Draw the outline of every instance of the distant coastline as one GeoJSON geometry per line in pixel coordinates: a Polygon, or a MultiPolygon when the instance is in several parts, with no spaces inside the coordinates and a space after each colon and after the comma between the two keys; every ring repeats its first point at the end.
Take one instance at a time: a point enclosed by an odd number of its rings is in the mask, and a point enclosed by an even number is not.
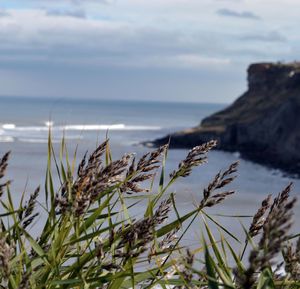
{"type": "Polygon", "coordinates": [[[164,143],[170,139],[170,144],[171,148],[189,148],[202,143],[211,139],[215,139],[219,141],[218,149],[227,151],[240,152],[242,157],[276,168],[282,169],[290,173],[300,175],[300,63],[296,62],[287,64],[277,63],[258,63],[250,65],[248,69],[248,90],[232,104],[226,108],[203,119],[200,125],[193,128],[171,134],[150,143],[157,145],[164,143]]]}

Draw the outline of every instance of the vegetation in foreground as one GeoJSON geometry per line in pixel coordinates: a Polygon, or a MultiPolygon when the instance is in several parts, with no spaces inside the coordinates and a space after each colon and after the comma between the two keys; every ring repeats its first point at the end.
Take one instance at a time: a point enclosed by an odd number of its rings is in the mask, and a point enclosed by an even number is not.
{"type": "Polygon", "coordinates": [[[169,176],[165,175],[165,164],[167,156],[167,145],[146,154],[137,161],[133,155],[127,154],[117,160],[112,160],[108,140],[103,143],[89,156],[85,155],[75,171],[75,159],[70,161],[65,143],[62,141],[60,157],[56,158],[49,136],[48,153],[48,162],[44,192],[44,201],[39,202],[40,187],[26,199],[25,193],[21,196],[17,206],[10,191],[10,181],[5,179],[5,173],[8,163],[9,153],[5,154],[0,161],[1,216],[0,231],[0,274],[1,288],[19,289],[60,288],[105,288],[109,289],[130,288],[300,288],[300,239],[296,240],[297,236],[290,236],[289,232],[295,199],[290,199],[291,184],[273,199],[270,195],[265,199],[253,218],[249,229],[244,229],[245,237],[242,241],[237,238],[208,214],[209,208],[220,204],[226,198],[230,197],[234,192],[226,189],[236,176],[238,163],[231,164],[227,170],[219,172],[203,191],[203,198],[190,212],[181,215],[177,208],[174,194],[170,191],[173,183],[182,177],[188,177],[194,167],[204,164],[207,160],[207,154],[217,143],[212,141],[193,148],[175,170],[169,176]],[[204,226],[203,239],[198,248],[192,250],[183,246],[182,240],[192,223],[200,220],[204,226]],[[137,217],[136,208],[142,203],[146,204],[144,212],[137,217]],[[220,233],[217,237],[213,236],[211,226],[217,226],[220,233]],[[35,237],[32,232],[37,225],[43,228],[35,237]],[[233,242],[239,243],[241,252],[236,252],[233,248],[233,242]],[[250,257],[245,260],[244,253],[248,247],[250,257]],[[169,218],[169,213],[176,217],[169,218]]]}

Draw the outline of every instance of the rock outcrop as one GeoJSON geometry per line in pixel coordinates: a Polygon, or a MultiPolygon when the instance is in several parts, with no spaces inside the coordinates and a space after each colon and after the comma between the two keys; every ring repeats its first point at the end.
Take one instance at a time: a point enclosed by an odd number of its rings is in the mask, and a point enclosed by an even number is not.
{"type": "Polygon", "coordinates": [[[199,126],[167,136],[161,139],[154,141],[155,146],[167,142],[171,136],[171,148],[188,148],[202,143],[211,139],[217,139],[219,143],[218,149],[229,151],[239,151],[243,157],[265,164],[291,172],[300,174],[300,63],[296,62],[287,64],[275,63],[260,63],[250,65],[248,69],[248,90],[231,105],[225,109],[210,116],[204,119],[199,126]]]}

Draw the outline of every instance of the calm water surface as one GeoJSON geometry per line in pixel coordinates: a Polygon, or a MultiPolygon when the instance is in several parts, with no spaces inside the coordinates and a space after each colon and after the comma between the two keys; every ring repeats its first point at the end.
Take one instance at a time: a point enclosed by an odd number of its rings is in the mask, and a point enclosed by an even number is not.
{"type": "MultiPolygon", "coordinates": [[[[154,139],[163,136],[168,133],[197,125],[203,117],[221,109],[225,105],[213,104],[141,102],[131,101],[96,101],[56,99],[52,100],[23,98],[0,98],[0,155],[9,150],[13,151],[8,173],[13,180],[12,191],[16,197],[20,196],[26,185],[26,189],[29,193],[39,184],[43,185],[46,163],[48,129],[51,125],[55,150],[59,151],[59,142],[64,134],[66,138],[71,153],[78,145],[78,155],[82,156],[86,150],[92,151],[100,141],[104,141],[108,129],[114,159],[125,153],[135,152],[139,157],[149,149],[137,144],[143,141],[154,139]]],[[[272,170],[245,160],[241,160],[238,178],[231,187],[237,190],[236,194],[219,207],[210,209],[211,214],[250,215],[254,213],[265,196],[270,193],[277,193],[287,185],[290,181],[294,182],[294,195],[298,194],[300,187],[300,180],[291,179],[278,171],[272,170]]],[[[196,169],[190,177],[182,180],[171,188],[170,192],[175,192],[181,212],[190,210],[201,198],[202,190],[209,181],[220,169],[224,169],[232,162],[238,160],[238,154],[214,151],[209,154],[209,163],[196,169]]],[[[167,169],[171,172],[185,156],[188,150],[170,150],[168,157],[167,169]]],[[[217,217],[224,225],[238,235],[241,233],[240,221],[247,225],[249,218],[243,218],[235,221],[231,218],[217,217]]],[[[199,228],[196,223],[185,241],[196,244],[200,239],[199,228]]],[[[300,222],[295,222],[294,231],[300,232],[300,222]]],[[[295,220],[300,218],[299,205],[295,212],[295,220]]]]}

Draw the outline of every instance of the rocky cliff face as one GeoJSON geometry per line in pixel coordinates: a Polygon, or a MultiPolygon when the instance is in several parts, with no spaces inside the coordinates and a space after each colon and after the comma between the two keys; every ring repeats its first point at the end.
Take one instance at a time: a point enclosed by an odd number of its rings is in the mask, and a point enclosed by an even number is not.
{"type": "Polygon", "coordinates": [[[290,172],[300,174],[300,63],[281,64],[265,63],[251,64],[248,70],[248,90],[231,105],[227,108],[204,119],[200,125],[194,128],[176,133],[172,135],[155,141],[156,145],[164,143],[171,137],[171,147],[191,147],[211,139],[217,139],[219,142],[219,149],[230,151],[238,151],[245,157],[261,163],[284,169],[290,172]]]}

